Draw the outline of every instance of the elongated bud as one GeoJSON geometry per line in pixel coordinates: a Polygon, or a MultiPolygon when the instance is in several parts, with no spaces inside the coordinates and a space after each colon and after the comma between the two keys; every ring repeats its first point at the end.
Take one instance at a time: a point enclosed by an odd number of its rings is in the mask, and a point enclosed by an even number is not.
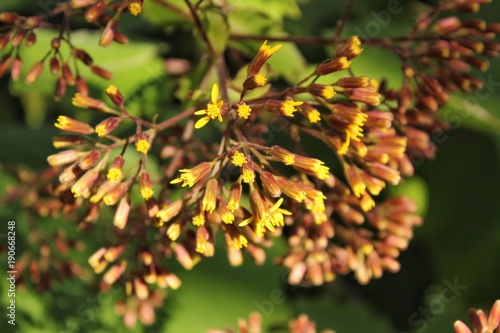
{"type": "Polygon", "coordinates": [[[148,200],[152,197],[154,193],[151,182],[149,174],[147,172],[143,172],[140,177],[139,181],[140,193],[142,197],[146,200],[148,200]]]}
{"type": "Polygon", "coordinates": [[[170,204],[166,205],[161,209],[160,209],[156,215],[156,217],[165,223],[168,222],[179,214],[183,206],[183,204],[182,200],[178,200],[170,204]]]}
{"type": "Polygon", "coordinates": [[[121,156],[117,156],[113,161],[111,165],[108,170],[107,177],[109,181],[114,182],[121,180],[123,167],[125,162],[123,157],[121,156]]]}
{"type": "Polygon", "coordinates": [[[307,87],[307,90],[310,94],[321,97],[325,99],[331,99],[336,93],[332,86],[313,83],[307,87]]]}
{"type": "Polygon", "coordinates": [[[114,41],[118,43],[124,45],[122,44],[127,44],[129,40],[128,40],[127,36],[122,33],[118,31],[116,31],[114,35],[114,41]]]}
{"type": "Polygon", "coordinates": [[[11,70],[11,76],[13,81],[18,81],[20,77],[22,70],[22,60],[18,57],[17,57],[13,60],[11,70]]]}
{"type": "Polygon", "coordinates": [[[358,56],[364,50],[359,46],[361,46],[361,42],[357,36],[352,36],[354,37],[349,38],[346,42],[340,49],[337,53],[337,57],[346,57],[348,61],[358,56]]]}
{"type": "Polygon", "coordinates": [[[14,23],[18,18],[18,14],[17,14],[13,12],[2,12],[4,13],[0,13],[0,22],[7,23],[14,23]]]}
{"type": "Polygon", "coordinates": [[[54,96],[56,101],[60,101],[64,96],[66,92],[67,83],[64,77],[60,77],[57,82],[56,85],[55,92],[54,96]]]}
{"type": "Polygon", "coordinates": [[[282,192],[280,187],[273,175],[269,172],[264,171],[260,173],[260,178],[262,182],[264,188],[271,197],[279,198],[280,197],[282,192]]]}
{"type": "Polygon", "coordinates": [[[123,261],[118,264],[114,265],[104,274],[103,279],[105,283],[110,285],[114,283],[122,276],[126,269],[127,265],[127,261],[123,261]]]}
{"type": "Polygon", "coordinates": [[[120,183],[111,190],[103,197],[103,201],[106,205],[110,206],[114,205],[124,196],[128,189],[132,181],[132,179],[128,180],[120,183]]]}
{"type": "Polygon", "coordinates": [[[92,151],[87,155],[81,158],[79,162],[78,161],[78,166],[83,170],[87,170],[91,168],[96,165],[100,158],[100,152],[94,151],[92,151]]]}
{"type": "Polygon", "coordinates": [[[64,63],[62,67],[62,72],[65,79],[68,84],[72,86],[76,84],[75,79],[73,74],[68,64],[66,63],[64,63]]]}
{"type": "Polygon", "coordinates": [[[287,150],[281,147],[276,145],[277,146],[272,146],[268,153],[279,160],[282,163],[286,165],[291,165],[295,163],[295,154],[294,154],[287,150]]]}
{"type": "Polygon", "coordinates": [[[85,135],[94,133],[94,129],[88,124],[65,116],[59,116],[57,119],[57,123],[55,123],[55,127],[56,127],[64,131],[66,131],[74,133],[83,134],[85,135]]]}
{"type": "Polygon", "coordinates": [[[50,64],[50,70],[53,75],[57,75],[59,71],[60,67],[59,60],[58,60],[56,55],[54,55],[50,60],[49,66],[50,64]]]}
{"type": "Polygon", "coordinates": [[[78,93],[82,96],[88,96],[88,87],[86,81],[81,77],[77,77],[76,82],[76,88],[78,93]]]}
{"type": "Polygon", "coordinates": [[[136,150],[141,153],[143,154],[147,154],[149,150],[150,146],[149,138],[146,133],[142,132],[143,131],[138,131],[135,136],[135,142],[136,150]]]}
{"type": "Polygon", "coordinates": [[[0,50],[3,50],[10,40],[11,34],[10,32],[5,32],[7,33],[3,33],[0,37],[0,50]]]}
{"type": "Polygon", "coordinates": [[[0,62],[0,77],[4,75],[9,68],[10,65],[12,61],[12,57],[8,54],[4,56],[0,62]]]}
{"type": "Polygon", "coordinates": [[[36,42],[36,35],[32,30],[26,37],[26,45],[29,47],[35,44],[36,42]]]}
{"type": "Polygon", "coordinates": [[[244,90],[250,90],[255,89],[255,88],[264,86],[267,82],[266,76],[262,73],[257,73],[257,74],[250,76],[244,81],[243,86],[244,90]]]}
{"type": "Polygon", "coordinates": [[[20,45],[24,39],[26,34],[26,31],[20,30],[16,32],[12,38],[11,43],[12,46],[16,47],[20,45]]]}
{"type": "Polygon", "coordinates": [[[236,182],[231,185],[231,186],[227,205],[229,210],[234,213],[235,210],[239,208],[241,195],[242,193],[242,187],[241,183],[237,182],[236,182]]]}
{"type": "Polygon", "coordinates": [[[48,162],[51,166],[62,166],[76,161],[82,156],[86,154],[85,152],[79,152],[75,150],[71,149],[72,150],[68,150],[55,154],[51,155],[47,158],[48,162]]]}
{"type": "Polygon", "coordinates": [[[97,125],[95,129],[96,133],[101,137],[106,135],[112,132],[118,126],[120,122],[120,118],[114,117],[109,117],[97,125]]]}
{"type": "Polygon", "coordinates": [[[249,65],[247,69],[247,75],[250,76],[254,75],[260,72],[260,70],[266,61],[278,50],[282,47],[282,43],[277,45],[272,48],[267,45],[267,39],[260,47],[256,55],[252,61],[249,65]]]}
{"type": "MultiPolygon", "coordinates": [[[[119,229],[123,229],[126,225],[130,211],[131,207],[129,201],[127,197],[123,197],[121,200],[115,213],[113,225],[119,229]]],[[[106,203],[106,195],[104,198],[104,202],[106,203]]]]}
{"type": "Polygon", "coordinates": [[[349,68],[351,63],[348,59],[347,57],[341,57],[330,61],[319,64],[316,69],[316,73],[319,75],[324,75],[328,74],[349,68]]]}
{"type": "Polygon", "coordinates": [[[85,12],[84,16],[87,21],[87,22],[92,23],[96,21],[104,12],[107,6],[107,2],[103,1],[99,1],[93,5],[85,12]]]}
{"type": "Polygon", "coordinates": [[[43,70],[43,62],[38,62],[34,64],[34,65],[30,70],[27,75],[25,79],[25,83],[28,85],[33,84],[38,78],[43,70]]]}
{"type": "Polygon", "coordinates": [[[115,33],[118,27],[118,22],[114,20],[110,20],[103,31],[100,38],[99,45],[106,47],[110,45],[113,41],[114,39],[115,33]]]}
{"type": "Polygon", "coordinates": [[[123,104],[124,100],[123,96],[116,86],[111,85],[106,89],[106,93],[110,99],[116,106],[123,107],[123,104]]]}
{"type": "Polygon", "coordinates": [[[108,71],[107,71],[100,67],[93,65],[91,67],[92,72],[101,77],[105,79],[109,80],[112,78],[112,74],[108,71]]]}
{"type": "Polygon", "coordinates": [[[51,47],[56,50],[58,50],[60,47],[61,43],[61,39],[58,37],[54,38],[53,38],[51,42],[51,47]]]}
{"type": "Polygon", "coordinates": [[[75,52],[75,56],[81,61],[88,66],[90,66],[93,64],[93,60],[89,54],[85,51],[81,49],[76,49],[75,52]]]}
{"type": "Polygon", "coordinates": [[[75,106],[93,110],[101,112],[110,113],[114,111],[108,107],[104,102],[86,96],[80,95],[82,94],[77,93],[72,100],[73,105],[75,106]]]}

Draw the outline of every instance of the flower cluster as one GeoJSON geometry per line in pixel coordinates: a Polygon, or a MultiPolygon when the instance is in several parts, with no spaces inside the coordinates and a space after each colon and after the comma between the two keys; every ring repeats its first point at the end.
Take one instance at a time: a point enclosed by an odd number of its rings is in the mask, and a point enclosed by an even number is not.
{"type": "MultiPolygon", "coordinates": [[[[364,284],[388,271],[399,271],[398,255],[408,247],[414,231],[422,222],[416,204],[407,197],[377,198],[386,187],[398,185],[414,172],[413,163],[417,155],[428,158],[434,157],[435,148],[430,138],[433,131],[447,129],[447,124],[435,115],[446,104],[450,92],[460,89],[466,92],[482,85],[469,72],[472,66],[484,71],[488,66],[483,56],[496,57],[500,52],[499,44],[492,40],[500,30],[500,26],[477,20],[460,21],[456,16],[437,20],[434,16],[449,10],[474,12],[482,1],[442,1],[434,12],[419,19],[404,42],[381,43],[400,56],[403,64],[404,83],[401,89],[389,89],[387,82],[354,73],[352,69],[366,44],[355,36],[343,40],[330,59],[314,66],[309,75],[291,85],[273,81],[270,59],[283,48],[281,44],[264,40],[236,78],[230,76],[221,59],[212,59],[214,71],[209,70],[196,88],[201,97],[189,102],[191,106],[167,119],[160,112],[151,122],[130,114],[120,89],[111,85],[106,90],[110,103],[89,97],[85,82],[67,63],[78,59],[102,77],[111,78],[109,73],[95,66],[87,53],[72,46],[64,34],[53,40],[51,50],[28,74],[26,82],[33,83],[42,71],[44,61],[50,57],[50,70],[59,77],[56,97],[61,99],[68,84],[77,86],[78,93],[73,98],[73,106],[98,112],[102,119],[91,124],[66,116],[58,116],[55,127],[67,133],[54,137],[54,147],[63,151],[48,157],[51,177],[58,178],[47,190],[53,198],[35,208],[46,215],[82,213],[77,227],[82,231],[91,230],[102,212],[111,209],[114,215],[112,237],[88,258],[88,264],[96,274],[102,274],[102,288],[108,288],[119,280],[125,285],[128,299],[116,305],[127,326],[133,326],[138,318],[144,325],[154,322],[154,308],[161,306],[165,288],[178,289],[182,281],[166,267],[164,257],[174,257],[185,269],[191,269],[203,259],[215,255],[215,239],[220,235],[231,266],[241,265],[246,252],[259,265],[267,259],[263,248],[271,246],[273,238],[286,238],[289,250],[277,261],[290,270],[288,282],[295,285],[320,285],[334,280],[337,275],[353,272],[358,281],[364,284]],[[67,60],[59,52],[60,43],[68,43],[73,51],[67,60]],[[221,143],[208,142],[202,135],[208,129],[221,143]],[[152,158],[160,160],[161,170],[152,172],[150,165],[152,158]],[[123,128],[130,134],[122,138],[123,128]],[[272,140],[278,135],[285,140],[272,140]]],[[[64,7],[66,15],[81,13],[88,23],[104,27],[100,45],[127,41],[119,31],[118,19],[122,13],[140,14],[143,0],[122,1],[70,0],[64,7]]],[[[0,37],[0,49],[11,43],[12,49],[0,63],[0,75],[7,71],[12,58],[12,78],[17,81],[21,65],[15,55],[22,40],[33,42],[34,29],[45,25],[43,18],[27,18],[4,12],[0,18],[11,30],[0,37]]],[[[290,332],[315,332],[315,325],[304,316],[290,324],[290,332]]],[[[241,323],[239,331],[258,330],[260,319],[252,314],[249,323],[241,323]]],[[[193,8],[194,22],[201,22],[193,8]]]]}

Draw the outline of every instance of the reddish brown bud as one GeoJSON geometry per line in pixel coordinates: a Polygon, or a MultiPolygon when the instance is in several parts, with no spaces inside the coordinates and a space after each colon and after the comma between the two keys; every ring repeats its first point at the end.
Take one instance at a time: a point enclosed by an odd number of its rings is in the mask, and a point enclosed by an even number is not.
{"type": "Polygon", "coordinates": [[[63,76],[68,84],[73,86],[76,82],[73,74],[68,64],[66,63],[64,63],[62,67],[62,72],[63,76]]]}
{"type": "Polygon", "coordinates": [[[58,60],[56,55],[54,55],[50,60],[50,70],[53,75],[57,75],[59,71],[60,67],[59,60],[58,60]]]}
{"type": "Polygon", "coordinates": [[[66,92],[67,84],[65,79],[63,78],[65,77],[60,77],[56,83],[55,96],[54,96],[56,101],[60,101],[64,96],[66,92]]]}
{"type": "Polygon", "coordinates": [[[10,40],[11,34],[10,32],[6,32],[0,36],[0,50],[3,50],[4,48],[10,40]]]}
{"type": "Polygon", "coordinates": [[[26,34],[26,31],[20,30],[16,32],[12,38],[11,43],[12,46],[16,47],[20,45],[24,39],[26,34]]]}
{"type": "Polygon", "coordinates": [[[117,31],[118,27],[118,22],[114,20],[110,20],[103,31],[99,43],[101,46],[106,47],[110,45],[114,39],[115,33],[117,31]]]}
{"type": "Polygon", "coordinates": [[[108,71],[107,71],[102,68],[94,65],[90,67],[92,71],[93,72],[97,75],[105,79],[109,80],[112,78],[112,74],[108,71]]]}
{"type": "Polygon", "coordinates": [[[100,158],[101,154],[97,151],[91,151],[90,153],[83,157],[79,160],[78,165],[82,170],[87,170],[91,168],[96,165],[100,158]]]}
{"type": "Polygon", "coordinates": [[[25,83],[29,85],[34,83],[36,81],[43,70],[43,62],[41,61],[36,63],[35,63],[28,73],[25,79],[25,83]]]}
{"type": "Polygon", "coordinates": [[[16,13],[10,12],[2,12],[4,13],[0,13],[0,22],[7,23],[13,23],[17,20],[18,16],[16,13]]]}
{"type": "Polygon", "coordinates": [[[13,81],[18,81],[20,77],[22,69],[22,60],[18,57],[17,57],[12,61],[11,76],[13,81]]]}
{"type": "Polygon", "coordinates": [[[76,88],[78,93],[83,96],[87,97],[88,95],[88,87],[86,81],[81,77],[77,77],[76,82],[76,88]]]}
{"type": "Polygon", "coordinates": [[[127,36],[122,33],[118,31],[114,33],[114,41],[120,44],[127,44],[129,40],[128,40],[127,36]]]}
{"type": "Polygon", "coordinates": [[[43,22],[43,18],[40,16],[31,16],[33,17],[28,17],[25,22],[28,27],[32,28],[36,28],[40,27],[43,22]]]}
{"type": "Polygon", "coordinates": [[[101,1],[99,1],[93,5],[85,12],[84,16],[87,21],[87,22],[92,23],[96,21],[104,12],[107,6],[107,2],[101,1]]]}
{"type": "Polygon", "coordinates": [[[454,17],[447,17],[440,20],[435,23],[432,28],[433,31],[438,34],[448,34],[459,29],[461,25],[461,21],[458,17],[452,16],[454,17]]]}
{"type": "Polygon", "coordinates": [[[453,9],[458,12],[472,12],[476,13],[479,11],[480,5],[479,3],[475,3],[470,1],[462,1],[454,4],[453,9]]]}
{"type": "Polygon", "coordinates": [[[106,93],[112,102],[117,106],[123,106],[124,99],[122,94],[121,93],[118,89],[118,88],[112,85],[111,85],[106,89],[106,93]]]}
{"type": "Polygon", "coordinates": [[[75,56],[88,66],[90,66],[93,64],[93,60],[89,54],[85,51],[81,49],[76,49],[75,52],[75,56]]]}
{"type": "Polygon", "coordinates": [[[349,67],[351,63],[348,59],[347,57],[341,57],[330,61],[319,64],[316,69],[316,73],[319,75],[325,75],[331,73],[349,68],[349,67]]]}
{"type": "Polygon", "coordinates": [[[35,44],[36,42],[36,34],[32,31],[30,31],[26,37],[26,45],[29,47],[35,44]]]}
{"type": "Polygon", "coordinates": [[[51,45],[53,49],[58,50],[61,44],[61,42],[60,38],[56,37],[57,38],[53,38],[51,42],[51,45]]]}
{"type": "Polygon", "coordinates": [[[278,198],[280,197],[282,192],[280,187],[279,185],[273,176],[270,172],[261,172],[260,174],[260,178],[264,187],[267,192],[272,197],[278,198]]]}

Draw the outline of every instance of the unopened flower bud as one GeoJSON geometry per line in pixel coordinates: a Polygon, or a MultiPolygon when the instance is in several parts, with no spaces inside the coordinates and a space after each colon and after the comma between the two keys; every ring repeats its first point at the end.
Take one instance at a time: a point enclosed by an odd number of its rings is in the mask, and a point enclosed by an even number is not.
{"type": "Polygon", "coordinates": [[[12,79],[14,82],[19,80],[21,74],[22,68],[22,60],[18,57],[17,57],[12,61],[11,74],[12,79]]]}
{"type": "Polygon", "coordinates": [[[75,85],[75,79],[73,74],[68,64],[66,63],[64,63],[62,67],[62,72],[63,76],[68,84],[72,86],[75,85]]]}
{"type": "Polygon", "coordinates": [[[351,63],[348,59],[347,57],[340,57],[334,59],[330,61],[324,62],[318,65],[316,69],[316,73],[319,75],[325,75],[342,70],[348,69],[351,63]]]}
{"type": "Polygon", "coordinates": [[[107,71],[100,67],[93,65],[91,67],[92,72],[101,77],[105,79],[109,80],[112,78],[112,74],[108,71],[107,71]]]}
{"type": "Polygon", "coordinates": [[[115,182],[121,180],[122,176],[123,167],[125,162],[124,158],[121,156],[117,156],[113,161],[111,165],[108,170],[107,177],[108,181],[115,182]]]}
{"type": "MultiPolygon", "coordinates": [[[[120,202],[115,213],[114,219],[113,222],[114,226],[118,228],[119,229],[124,229],[128,220],[128,218],[130,211],[131,207],[129,201],[129,200],[126,196],[122,198],[121,198],[120,202]]],[[[106,200],[106,195],[103,200],[107,205],[106,200]]]]}
{"type": "Polygon", "coordinates": [[[78,163],[79,168],[83,170],[87,170],[91,168],[96,165],[100,158],[100,152],[96,151],[91,151],[90,153],[83,157],[82,157],[78,163]]]}
{"type": "Polygon", "coordinates": [[[152,197],[154,193],[151,182],[149,174],[147,172],[143,172],[140,177],[139,181],[140,193],[142,197],[146,200],[148,200],[152,197]]]}
{"type": "Polygon", "coordinates": [[[123,106],[124,98],[123,96],[116,86],[111,85],[106,89],[106,93],[112,102],[117,106],[121,107],[123,106]]]}
{"type": "Polygon", "coordinates": [[[120,122],[120,118],[116,117],[110,117],[104,120],[95,127],[95,130],[99,137],[102,137],[110,133],[114,130],[116,129],[120,122]]]}
{"type": "Polygon", "coordinates": [[[43,62],[39,62],[35,63],[26,76],[25,81],[26,84],[29,85],[34,83],[38,78],[43,70],[43,62]]]}
{"type": "Polygon", "coordinates": [[[135,146],[137,151],[143,154],[147,154],[150,148],[150,145],[149,138],[146,133],[142,132],[143,131],[138,131],[135,136],[135,146]]]}

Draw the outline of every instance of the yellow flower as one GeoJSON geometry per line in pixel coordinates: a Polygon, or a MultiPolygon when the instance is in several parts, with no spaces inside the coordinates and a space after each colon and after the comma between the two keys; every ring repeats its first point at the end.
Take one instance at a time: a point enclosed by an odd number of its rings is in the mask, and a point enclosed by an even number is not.
{"type": "Polygon", "coordinates": [[[174,179],[169,183],[174,184],[183,182],[182,187],[187,186],[191,187],[202,178],[210,172],[212,168],[212,164],[209,162],[203,162],[191,169],[182,169],[178,171],[182,172],[179,178],[174,179]]]}
{"type": "Polygon", "coordinates": [[[239,105],[236,111],[237,111],[238,116],[244,119],[248,119],[252,111],[252,110],[247,104],[243,103],[239,105]]]}
{"type": "Polygon", "coordinates": [[[255,181],[255,174],[253,170],[253,168],[248,167],[246,163],[243,167],[242,178],[243,182],[247,183],[251,183],[255,181]]]}
{"type": "Polygon", "coordinates": [[[236,166],[238,166],[240,167],[247,163],[247,162],[246,158],[244,154],[239,152],[240,151],[235,151],[231,158],[231,162],[236,166]]]}
{"type": "Polygon", "coordinates": [[[222,110],[223,100],[218,101],[219,89],[217,83],[214,83],[211,92],[211,103],[207,103],[207,108],[202,110],[197,111],[193,114],[198,115],[206,115],[200,119],[196,122],[195,127],[197,129],[201,128],[207,124],[211,119],[217,119],[222,123],[222,110]]]}

